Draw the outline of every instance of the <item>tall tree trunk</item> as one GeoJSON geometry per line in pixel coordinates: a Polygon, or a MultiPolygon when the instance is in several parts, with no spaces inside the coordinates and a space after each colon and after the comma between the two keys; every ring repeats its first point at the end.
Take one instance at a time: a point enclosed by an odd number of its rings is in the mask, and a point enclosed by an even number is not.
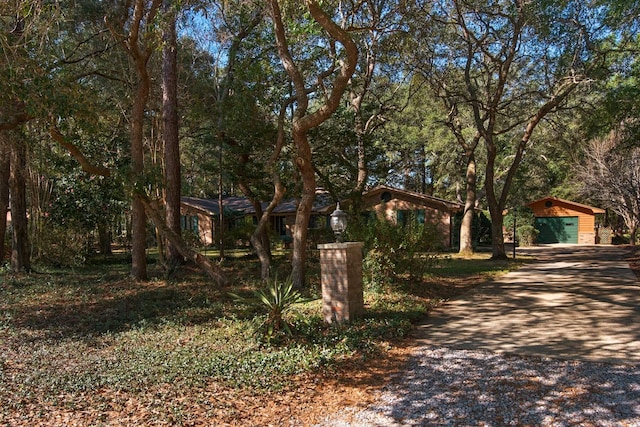
{"type": "MultiPolygon", "coordinates": [[[[176,24],[176,12],[171,0],[164,0],[165,24],[163,33],[162,70],[162,87],[163,93],[162,106],[164,154],[165,172],[165,206],[167,226],[176,234],[181,235],[180,212],[181,186],[181,173],[179,139],[179,129],[177,93],[177,47],[176,24]]],[[[170,271],[176,266],[183,262],[183,257],[175,246],[169,241],[167,245],[167,259],[170,271]]]]}
{"type": "Polygon", "coordinates": [[[220,142],[218,156],[219,169],[218,180],[218,210],[219,208],[218,217],[217,238],[219,249],[219,258],[222,262],[225,257],[225,241],[224,237],[225,225],[224,200],[223,193],[223,179],[222,175],[223,161],[222,151],[223,153],[222,138],[220,138],[220,142]]]}
{"type": "Polygon", "coordinates": [[[361,108],[365,93],[368,86],[368,80],[363,91],[359,96],[352,93],[351,105],[354,111],[354,127],[356,140],[357,158],[357,173],[356,182],[353,190],[354,196],[359,200],[364,192],[368,177],[368,171],[366,159],[366,147],[365,138],[366,130],[363,121],[361,108]]]}
{"type": "Polygon", "coordinates": [[[419,189],[418,191],[423,194],[427,194],[428,187],[427,180],[426,152],[424,144],[419,148],[419,174],[420,178],[419,189]]]}
{"type": "Polygon", "coordinates": [[[138,87],[132,112],[131,123],[131,167],[133,183],[132,205],[132,277],[138,280],[146,280],[148,276],[146,257],[146,241],[147,235],[146,231],[147,221],[144,205],[141,199],[141,193],[145,191],[143,185],[144,162],[143,129],[145,108],[149,93],[149,79],[145,69],[139,75],[138,87]]]}
{"type": "Polygon", "coordinates": [[[283,20],[278,0],[269,0],[276,39],[278,54],[295,88],[296,107],[293,116],[293,127],[292,134],[297,153],[296,165],[301,175],[303,186],[301,199],[297,209],[293,239],[292,275],[294,286],[300,288],[305,285],[308,227],[315,196],[316,182],[314,168],[312,162],[312,152],[307,135],[310,130],[319,126],[331,116],[338,107],[349,81],[355,70],[358,57],[358,50],[349,33],[334,23],[322,9],[316,0],[305,0],[305,4],[311,16],[326,32],[331,39],[340,43],[344,49],[344,57],[329,93],[311,114],[308,110],[309,104],[305,78],[290,53],[283,20]]]}
{"type": "Polygon", "coordinates": [[[506,195],[510,185],[510,181],[505,182],[499,197],[495,185],[495,162],[497,154],[497,148],[491,137],[485,137],[485,143],[487,150],[487,162],[485,186],[487,202],[491,218],[492,252],[492,259],[499,260],[507,259],[504,243],[503,224],[504,220],[503,213],[506,201],[506,195]]]}
{"type": "Polygon", "coordinates": [[[465,204],[460,231],[460,244],[459,253],[462,255],[469,255],[474,252],[473,241],[473,223],[476,198],[477,179],[475,158],[474,151],[467,152],[466,190],[465,204]]]}
{"type": "Polygon", "coordinates": [[[10,151],[5,133],[5,132],[0,131],[0,263],[5,260],[6,249],[5,245],[7,224],[7,216],[9,204],[10,162],[10,151]]]}
{"type": "Polygon", "coordinates": [[[146,258],[146,230],[147,220],[143,200],[145,191],[144,184],[144,125],[145,111],[149,96],[151,82],[148,70],[148,63],[155,47],[146,44],[152,31],[152,26],[161,4],[161,0],[152,0],[149,4],[144,0],[135,0],[133,7],[133,15],[125,45],[133,61],[136,72],[136,91],[131,114],[131,169],[133,194],[132,199],[132,275],[136,280],[146,280],[148,276],[146,258]]]}
{"type": "Polygon", "coordinates": [[[109,224],[105,221],[98,224],[99,251],[103,255],[112,255],[111,240],[111,232],[109,224]]]}
{"type": "Polygon", "coordinates": [[[26,144],[20,139],[15,138],[11,141],[10,176],[11,209],[13,234],[12,239],[11,266],[12,271],[17,272],[30,272],[31,268],[30,261],[28,231],[28,224],[26,198],[26,159],[27,153],[26,144]]]}
{"type": "Polygon", "coordinates": [[[301,287],[305,284],[307,255],[307,244],[308,230],[312,212],[313,204],[315,197],[316,184],[315,173],[312,163],[312,156],[310,147],[308,142],[306,130],[296,129],[294,124],[293,138],[297,149],[296,165],[300,173],[303,186],[301,198],[297,208],[293,233],[292,276],[293,282],[296,287],[301,287]]]}
{"type": "MultiPolygon", "coordinates": [[[[365,141],[364,132],[358,132],[358,130],[356,134],[357,146],[357,158],[358,156],[357,165],[358,171],[357,175],[356,184],[354,190],[358,195],[362,195],[364,191],[367,182],[368,176],[368,171],[366,159],[366,146],[365,141]]],[[[361,122],[361,118],[359,121],[357,118],[357,122],[361,122]]],[[[356,124],[357,129],[359,125],[356,124]]]]}

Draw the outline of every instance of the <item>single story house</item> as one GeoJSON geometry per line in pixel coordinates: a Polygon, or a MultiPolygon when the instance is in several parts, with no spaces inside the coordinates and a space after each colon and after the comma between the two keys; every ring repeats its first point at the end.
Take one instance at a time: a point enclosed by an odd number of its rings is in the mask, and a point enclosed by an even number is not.
{"type": "MultiPolygon", "coordinates": [[[[441,244],[443,248],[451,248],[453,240],[453,216],[464,209],[464,205],[421,193],[414,192],[382,185],[373,188],[362,195],[362,209],[376,214],[378,218],[385,219],[395,224],[405,224],[413,215],[418,222],[434,224],[441,235],[441,244]]],[[[349,201],[343,201],[344,206],[348,206],[349,201]]],[[[332,211],[335,205],[329,210],[332,211]]]]}
{"type": "MultiPolygon", "coordinates": [[[[205,245],[212,245],[216,240],[216,229],[219,217],[218,199],[206,199],[190,197],[181,197],[181,222],[183,230],[190,230],[198,236],[201,243],[205,245]]],[[[225,196],[222,201],[225,221],[225,229],[233,229],[251,218],[255,224],[257,221],[255,208],[248,198],[235,196],[225,196]]],[[[294,224],[297,206],[296,200],[287,200],[280,203],[273,211],[270,219],[272,230],[281,237],[291,236],[294,224]]],[[[319,191],[314,202],[310,224],[310,228],[319,228],[325,225],[323,219],[333,211],[326,211],[331,202],[324,192],[319,191]]],[[[263,202],[261,207],[265,210],[269,202],[263,202]]]]}
{"type": "MultiPolygon", "coordinates": [[[[453,215],[463,209],[463,205],[424,194],[383,186],[378,186],[362,195],[362,209],[375,213],[380,218],[384,218],[396,224],[404,224],[414,214],[419,222],[435,224],[442,236],[441,245],[446,248],[451,247],[453,231],[453,215]]],[[[181,218],[183,229],[195,232],[203,244],[209,245],[215,242],[216,225],[219,217],[218,200],[189,197],[182,197],[181,210],[181,218]]],[[[222,199],[225,217],[225,228],[232,228],[249,217],[255,222],[255,208],[247,198],[226,196],[222,199]]],[[[284,201],[275,208],[271,216],[271,229],[282,237],[291,236],[296,214],[297,203],[294,199],[284,201]]],[[[318,190],[316,194],[309,228],[316,229],[327,227],[327,219],[337,206],[326,191],[318,190]]],[[[348,206],[351,200],[340,201],[342,207],[348,206]]]]}
{"type": "Polygon", "coordinates": [[[604,214],[605,210],[583,204],[552,197],[546,197],[526,204],[534,212],[535,220],[535,226],[539,233],[536,241],[541,244],[556,243],[596,244],[596,231],[595,220],[597,214],[604,214]]]}

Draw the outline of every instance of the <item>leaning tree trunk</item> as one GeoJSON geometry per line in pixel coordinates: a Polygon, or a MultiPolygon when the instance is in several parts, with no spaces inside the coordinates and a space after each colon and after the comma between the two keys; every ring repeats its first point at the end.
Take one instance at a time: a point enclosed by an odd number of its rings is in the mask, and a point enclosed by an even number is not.
{"type": "Polygon", "coordinates": [[[30,272],[31,268],[30,261],[28,231],[28,225],[26,199],[26,158],[27,152],[25,142],[14,139],[11,142],[11,153],[10,164],[11,162],[10,177],[11,209],[13,233],[12,238],[11,267],[12,271],[17,272],[30,272]]]}
{"type": "Polygon", "coordinates": [[[214,264],[205,256],[187,245],[182,238],[180,234],[176,233],[167,226],[165,219],[161,213],[161,209],[150,200],[143,194],[139,194],[139,199],[144,206],[149,215],[162,235],[178,250],[182,257],[193,262],[205,272],[221,286],[226,284],[226,278],[221,268],[214,264]]]}

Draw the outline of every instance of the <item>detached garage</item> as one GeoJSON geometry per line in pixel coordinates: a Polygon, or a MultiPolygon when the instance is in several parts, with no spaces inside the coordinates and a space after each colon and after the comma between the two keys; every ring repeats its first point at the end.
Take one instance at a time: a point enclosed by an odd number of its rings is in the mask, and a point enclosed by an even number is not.
{"type": "Polygon", "coordinates": [[[548,197],[526,204],[535,214],[535,226],[539,233],[537,242],[542,244],[557,243],[596,244],[595,215],[606,213],[603,209],[552,197],[548,197]]]}

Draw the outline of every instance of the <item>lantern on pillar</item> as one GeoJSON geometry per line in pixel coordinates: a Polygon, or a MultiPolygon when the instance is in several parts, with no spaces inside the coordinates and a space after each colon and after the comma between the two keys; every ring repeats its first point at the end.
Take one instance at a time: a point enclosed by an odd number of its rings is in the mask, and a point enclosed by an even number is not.
{"type": "Polygon", "coordinates": [[[341,243],[343,242],[343,234],[346,229],[347,225],[347,216],[345,212],[340,209],[339,203],[337,203],[336,209],[330,216],[330,226],[336,238],[336,242],[341,243]]]}

